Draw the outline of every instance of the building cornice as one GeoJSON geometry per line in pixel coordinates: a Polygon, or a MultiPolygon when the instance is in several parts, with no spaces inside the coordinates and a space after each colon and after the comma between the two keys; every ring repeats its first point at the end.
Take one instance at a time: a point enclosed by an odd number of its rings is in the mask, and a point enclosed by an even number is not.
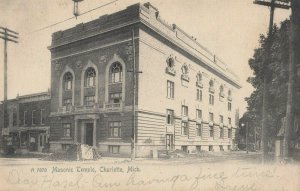
{"type": "MultiPolygon", "coordinates": [[[[154,9],[149,3],[144,5],[135,5],[127,7],[127,9],[120,12],[124,12],[124,11],[129,13],[134,9],[135,11],[139,10],[137,15],[133,17],[128,16],[131,21],[121,23],[117,25],[111,26],[106,26],[107,23],[104,22],[105,29],[99,31],[100,22],[84,30],[85,23],[76,26],[76,27],[63,31],[57,32],[55,36],[62,35],[62,39],[60,43],[53,40],[53,44],[47,48],[52,51],[52,50],[63,46],[81,41],[101,35],[117,30],[138,24],[142,24],[157,34],[165,39],[176,47],[183,51],[191,57],[196,60],[204,64],[208,69],[217,74],[237,88],[242,88],[236,77],[227,67],[227,65],[214,55],[208,50],[196,41],[196,39],[189,35],[177,26],[174,24],[170,25],[160,19],[158,10],[154,9]],[[78,28],[84,31],[84,35],[77,37],[76,30],[80,30],[78,28]],[[64,33],[70,33],[70,31],[73,31],[73,35],[68,34],[64,37],[64,33]],[[75,37],[68,40],[71,36],[75,37]]],[[[110,15],[105,15],[99,18],[101,20],[107,20],[110,15]]],[[[111,20],[111,22],[115,22],[115,20],[111,20]]],[[[53,60],[58,58],[52,58],[53,60]]],[[[115,13],[116,16],[118,13],[115,13]]]]}
{"type": "Polygon", "coordinates": [[[127,22],[110,28],[98,31],[99,32],[95,33],[81,37],[82,38],[76,38],[76,39],[65,42],[59,43],[54,45],[48,46],[48,49],[51,50],[67,45],[80,41],[84,40],[101,35],[126,27],[136,24],[140,23],[140,21],[139,19],[135,19],[134,21],[127,22]]]}

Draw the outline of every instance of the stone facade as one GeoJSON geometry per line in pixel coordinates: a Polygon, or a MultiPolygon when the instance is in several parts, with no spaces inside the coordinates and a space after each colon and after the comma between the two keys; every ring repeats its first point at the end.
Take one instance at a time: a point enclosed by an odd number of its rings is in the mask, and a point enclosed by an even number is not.
{"type": "Polygon", "coordinates": [[[70,145],[77,142],[96,146],[103,155],[130,155],[133,135],[133,64],[135,60],[136,71],[143,72],[136,74],[135,111],[136,121],[135,143],[137,157],[149,157],[154,150],[168,150],[181,149],[187,152],[193,152],[197,150],[210,150],[217,151],[231,149],[235,138],[237,103],[239,84],[235,76],[224,63],[176,25],[170,25],[161,20],[158,10],[150,3],[133,5],[122,11],[109,15],[104,15],[93,21],[78,25],[70,29],[54,33],[52,37],[52,43],[49,49],[51,53],[51,89],[50,150],[55,151],[65,149],[70,145]]]}

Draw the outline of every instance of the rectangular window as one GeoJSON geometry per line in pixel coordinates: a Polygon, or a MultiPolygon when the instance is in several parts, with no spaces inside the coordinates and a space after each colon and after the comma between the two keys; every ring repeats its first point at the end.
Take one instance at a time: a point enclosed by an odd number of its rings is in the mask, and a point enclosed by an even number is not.
{"type": "Polygon", "coordinates": [[[71,124],[67,123],[65,124],[63,124],[63,129],[64,135],[63,133],[64,137],[70,138],[68,137],[71,137],[71,124]]]}
{"type": "Polygon", "coordinates": [[[188,135],[188,123],[186,122],[182,122],[181,127],[181,134],[184,135],[188,135]]]}
{"type": "Polygon", "coordinates": [[[209,118],[210,122],[214,122],[214,114],[210,112],[209,114],[209,118]]]}
{"type": "Polygon", "coordinates": [[[219,147],[220,151],[224,151],[223,145],[219,145],[219,147]]]}
{"type": "Polygon", "coordinates": [[[166,120],[167,124],[171,124],[169,125],[174,124],[174,111],[169,109],[167,109],[167,115],[166,120]]]}
{"type": "Polygon", "coordinates": [[[214,130],[213,126],[210,126],[209,133],[210,137],[213,138],[214,136],[214,130]]]}
{"type": "Polygon", "coordinates": [[[95,101],[95,96],[94,95],[92,96],[85,96],[84,100],[84,104],[87,106],[90,106],[94,105],[95,101]]]}
{"type": "Polygon", "coordinates": [[[221,126],[220,128],[220,138],[222,139],[224,136],[224,130],[221,126]]]}
{"type": "Polygon", "coordinates": [[[41,115],[40,113],[41,118],[40,121],[41,119],[41,124],[45,124],[45,120],[46,118],[45,113],[45,109],[41,109],[41,115]]]}
{"type": "Polygon", "coordinates": [[[209,103],[210,105],[214,105],[214,95],[213,94],[209,94],[209,103]]]}
{"type": "Polygon", "coordinates": [[[45,134],[44,136],[44,142],[47,143],[48,143],[48,138],[45,134]]]}
{"type": "Polygon", "coordinates": [[[196,109],[196,118],[198,119],[202,119],[202,110],[198,109],[196,109]]]}
{"type": "Polygon", "coordinates": [[[41,139],[39,140],[40,146],[43,146],[43,141],[42,143],[43,139],[43,136],[38,137],[41,139]]]}
{"type": "Polygon", "coordinates": [[[63,106],[65,106],[67,111],[70,111],[72,106],[72,99],[68,98],[69,99],[64,99],[63,102],[63,106]]]}
{"type": "Polygon", "coordinates": [[[37,113],[34,109],[32,112],[32,122],[31,120],[32,125],[36,125],[37,123],[37,113]]]}
{"type": "Polygon", "coordinates": [[[174,82],[168,81],[167,82],[167,98],[174,99],[174,82]]]}
{"type": "Polygon", "coordinates": [[[196,146],[196,151],[200,152],[201,150],[201,146],[199,145],[196,146]]]}
{"type": "Polygon", "coordinates": [[[24,111],[23,116],[23,123],[25,127],[28,123],[27,112],[27,111],[24,111]]]}
{"type": "Polygon", "coordinates": [[[188,152],[187,147],[188,146],[181,146],[181,150],[184,152],[188,152]]]}
{"type": "Polygon", "coordinates": [[[121,137],[121,122],[116,122],[116,121],[114,122],[109,122],[110,136],[113,137],[121,137]]]}
{"type": "Polygon", "coordinates": [[[109,145],[109,152],[112,154],[119,154],[120,152],[120,146],[116,145],[109,145]]]}
{"type": "Polygon", "coordinates": [[[219,123],[223,123],[224,122],[224,118],[223,115],[220,115],[219,118],[219,123]]]}
{"type": "Polygon", "coordinates": [[[232,103],[230,102],[228,102],[228,111],[231,111],[232,109],[232,103]]]}
{"type": "Polygon", "coordinates": [[[188,116],[188,107],[186,106],[182,106],[182,116],[188,116]]]}
{"type": "Polygon", "coordinates": [[[198,101],[202,101],[202,90],[201,89],[197,89],[196,100],[198,101]]]}
{"type": "Polygon", "coordinates": [[[109,100],[110,103],[120,103],[122,99],[122,93],[110,93],[109,100]]]}
{"type": "Polygon", "coordinates": [[[232,137],[232,129],[228,129],[228,138],[231,139],[232,137]]]}
{"type": "Polygon", "coordinates": [[[202,135],[202,125],[201,124],[197,124],[196,127],[196,135],[201,137],[202,135]]]}
{"type": "Polygon", "coordinates": [[[228,117],[228,124],[231,125],[232,121],[231,123],[231,119],[232,118],[228,117]]]}
{"type": "Polygon", "coordinates": [[[13,111],[13,126],[17,126],[17,120],[18,122],[17,117],[17,111],[13,111]]]}

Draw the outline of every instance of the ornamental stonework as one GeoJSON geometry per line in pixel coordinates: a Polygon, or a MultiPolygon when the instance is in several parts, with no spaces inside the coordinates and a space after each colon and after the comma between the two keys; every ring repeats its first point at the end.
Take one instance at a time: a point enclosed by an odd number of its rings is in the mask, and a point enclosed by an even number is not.
{"type": "Polygon", "coordinates": [[[83,61],[76,61],[76,64],[75,65],[77,69],[81,69],[83,65],[82,62],[83,61]]]}

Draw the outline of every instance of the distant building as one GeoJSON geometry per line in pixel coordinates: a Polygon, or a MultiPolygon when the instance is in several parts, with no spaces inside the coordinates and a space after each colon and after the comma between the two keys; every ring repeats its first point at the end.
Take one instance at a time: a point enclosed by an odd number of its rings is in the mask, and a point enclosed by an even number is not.
{"type": "Polygon", "coordinates": [[[238,121],[236,112],[238,108],[238,91],[241,87],[236,77],[227,67],[224,63],[176,25],[169,25],[160,18],[158,9],[150,3],[133,5],[122,11],[109,15],[102,16],[90,22],[79,24],[72,28],[62,31],[55,32],[52,36],[52,43],[49,49],[51,53],[51,59],[50,150],[55,151],[62,150],[77,142],[95,146],[105,155],[130,155],[133,135],[133,61],[137,62],[135,70],[143,73],[137,73],[135,98],[136,152],[137,157],[150,157],[153,150],[169,150],[180,149],[187,152],[192,152],[198,150],[222,151],[231,149],[234,142],[236,129],[238,121]],[[132,40],[134,30],[134,50],[132,40]]]}
{"type": "MultiPolygon", "coordinates": [[[[48,143],[49,136],[50,132],[49,118],[50,110],[50,95],[50,92],[41,93],[22,96],[18,96],[17,98],[13,99],[7,101],[7,108],[6,127],[2,129],[2,133],[4,142],[4,146],[11,146],[18,152],[22,153],[30,151],[37,151],[42,152],[45,147],[48,143]]],[[[1,109],[1,120],[3,120],[3,109],[1,109]]]]}

